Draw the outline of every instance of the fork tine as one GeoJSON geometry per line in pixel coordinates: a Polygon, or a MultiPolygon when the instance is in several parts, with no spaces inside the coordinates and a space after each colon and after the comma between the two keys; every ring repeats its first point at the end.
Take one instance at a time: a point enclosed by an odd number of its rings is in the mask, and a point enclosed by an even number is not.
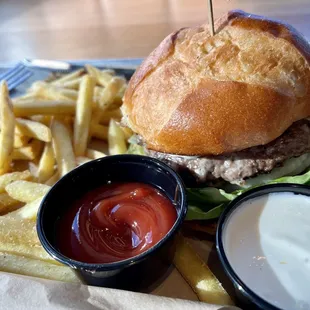
{"type": "Polygon", "coordinates": [[[19,79],[20,76],[22,76],[28,72],[29,70],[24,67],[20,68],[8,77],[5,78],[6,82],[9,84],[13,82],[17,79],[19,79]]]}
{"type": "Polygon", "coordinates": [[[32,72],[27,70],[25,73],[19,76],[15,79],[13,81],[13,78],[9,84],[8,82],[8,87],[9,91],[10,91],[15,88],[22,83],[27,79],[34,73],[32,72]]]}
{"type": "Polygon", "coordinates": [[[8,79],[17,73],[24,68],[24,65],[22,64],[18,64],[18,65],[8,71],[7,71],[1,75],[0,76],[0,80],[6,80],[8,79]]]}

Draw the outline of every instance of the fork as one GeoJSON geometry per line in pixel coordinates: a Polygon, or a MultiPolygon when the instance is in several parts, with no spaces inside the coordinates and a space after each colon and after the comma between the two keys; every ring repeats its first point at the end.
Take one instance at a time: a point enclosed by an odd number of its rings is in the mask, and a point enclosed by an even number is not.
{"type": "Polygon", "coordinates": [[[15,88],[18,86],[30,77],[33,73],[26,68],[26,66],[21,63],[19,63],[13,68],[7,71],[0,75],[0,81],[5,80],[7,81],[9,91],[13,90],[15,88]]]}

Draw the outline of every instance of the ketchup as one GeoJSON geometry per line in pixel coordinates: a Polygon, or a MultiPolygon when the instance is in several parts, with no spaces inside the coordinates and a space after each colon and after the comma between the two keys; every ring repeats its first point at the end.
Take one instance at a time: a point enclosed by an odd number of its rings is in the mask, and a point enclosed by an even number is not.
{"type": "Polygon", "coordinates": [[[174,224],[177,216],[175,208],[170,200],[161,192],[157,189],[149,185],[141,183],[119,183],[117,184],[108,184],[89,192],[75,203],[59,220],[57,238],[59,249],[64,255],[75,260],[88,263],[107,263],[120,261],[129,258],[133,257],[146,251],[160,241],[168,232],[174,224]]]}

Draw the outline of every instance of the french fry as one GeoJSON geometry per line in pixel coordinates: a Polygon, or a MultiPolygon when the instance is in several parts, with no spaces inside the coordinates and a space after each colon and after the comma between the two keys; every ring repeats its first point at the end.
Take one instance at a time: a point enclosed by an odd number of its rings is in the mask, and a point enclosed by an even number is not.
{"type": "Polygon", "coordinates": [[[117,94],[122,87],[125,83],[125,80],[119,77],[113,77],[110,83],[106,86],[102,92],[101,96],[98,100],[98,107],[94,116],[93,121],[95,124],[100,122],[101,118],[101,117],[113,102],[117,94]]]}
{"type": "Polygon", "coordinates": [[[40,242],[37,236],[35,226],[36,225],[35,221],[24,220],[19,218],[11,217],[9,213],[8,215],[0,217],[0,252],[4,252],[24,256],[31,258],[43,260],[47,261],[53,264],[59,264],[41,247],[40,242]],[[20,232],[22,227],[23,233],[20,232]]]}
{"type": "Polygon", "coordinates": [[[27,136],[30,137],[46,142],[50,142],[51,140],[51,132],[49,128],[47,126],[35,121],[18,118],[17,117],[16,122],[15,133],[21,135],[27,136]]]}
{"type": "Polygon", "coordinates": [[[11,218],[12,217],[19,219],[24,219],[31,220],[35,221],[36,219],[38,210],[42,201],[43,197],[40,197],[33,201],[28,203],[22,207],[8,214],[11,218]]]}
{"type": "Polygon", "coordinates": [[[65,75],[60,78],[55,80],[50,83],[52,85],[59,86],[63,86],[64,83],[69,81],[76,80],[74,79],[81,77],[84,73],[85,75],[85,69],[83,68],[78,70],[77,70],[71,73],[65,75]]]}
{"type": "Polygon", "coordinates": [[[111,81],[103,90],[101,96],[98,101],[99,107],[101,111],[105,111],[113,103],[115,98],[126,82],[123,78],[117,77],[113,77],[111,81]]]}
{"type": "Polygon", "coordinates": [[[75,119],[74,126],[74,150],[76,156],[80,156],[84,155],[86,150],[89,132],[90,123],[92,114],[92,105],[94,84],[92,79],[89,75],[85,75],[82,79],[80,86],[78,98],[77,103],[75,119]]]}
{"type": "Polygon", "coordinates": [[[20,207],[20,202],[16,200],[11,197],[6,193],[0,193],[0,215],[2,215],[15,210],[19,205],[20,207]]]}
{"type": "Polygon", "coordinates": [[[59,72],[50,72],[48,76],[46,77],[44,81],[51,84],[53,82],[59,79],[65,75],[59,72]]]}
{"type": "Polygon", "coordinates": [[[71,268],[65,266],[61,266],[47,262],[46,261],[29,258],[25,256],[21,256],[6,252],[0,252],[0,271],[14,273],[28,276],[32,276],[42,278],[66,282],[80,283],[79,279],[71,268]]]}
{"type": "Polygon", "coordinates": [[[126,140],[128,140],[133,134],[133,132],[130,128],[121,126],[121,128],[124,134],[126,140]]]}
{"type": "Polygon", "coordinates": [[[68,130],[70,134],[70,137],[73,141],[73,129],[74,121],[75,121],[73,117],[71,116],[55,116],[54,119],[60,122],[65,125],[68,130]]]}
{"type": "MultiPolygon", "coordinates": [[[[44,99],[60,101],[67,100],[71,100],[72,98],[65,96],[61,89],[42,81],[36,81],[32,86],[30,90],[30,91],[38,97],[44,99]]],[[[72,99],[76,99],[76,96],[75,98],[72,99]]]]}
{"type": "Polygon", "coordinates": [[[76,100],[77,98],[77,94],[78,94],[77,90],[73,89],[64,88],[58,85],[53,85],[50,83],[46,81],[40,81],[35,83],[34,83],[30,89],[31,92],[23,96],[19,97],[13,99],[13,103],[15,101],[19,101],[32,98],[30,99],[35,100],[40,99],[59,100],[69,100],[67,99],[76,100]],[[33,86],[39,86],[39,90],[36,88],[34,92],[33,90],[33,86]],[[40,88],[44,88],[43,90],[40,88]],[[39,83],[36,85],[34,84],[39,83]]]}
{"type": "MultiPolygon", "coordinates": [[[[0,216],[0,244],[5,243],[17,244],[22,243],[29,245],[40,246],[40,242],[37,235],[36,231],[35,222],[28,220],[21,220],[17,218],[10,216],[15,212],[11,212],[4,216],[0,216]],[[20,233],[21,226],[23,229],[23,234],[20,233]]],[[[3,248],[0,248],[0,252],[4,250],[3,248]]],[[[45,254],[44,257],[48,257],[45,254]]]]}
{"type": "Polygon", "coordinates": [[[100,88],[96,87],[96,98],[95,98],[101,111],[106,111],[109,107],[114,101],[120,90],[123,86],[126,83],[124,79],[119,77],[113,77],[110,82],[105,88],[100,88]]]}
{"type": "Polygon", "coordinates": [[[48,115],[32,115],[34,116],[30,116],[29,119],[31,119],[33,121],[38,122],[47,126],[51,126],[50,125],[52,118],[52,116],[48,115]]]}
{"type": "Polygon", "coordinates": [[[11,155],[13,151],[14,145],[15,118],[12,109],[7,86],[6,82],[2,81],[0,87],[0,118],[1,122],[0,143],[0,171],[2,174],[8,171],[10,167],[11,159],[12,161],[11,155]]]}
{"type": "Polygon", "coordinates": [[[186,241],[182,235],[178,235],[177,239],[175,255],[173,261],[175,266],[179,271],[183,277],[189,284],[193,290],[197,295],[200,301],[212,304],[225,305],[232,305],[233,303],[229,295],[224,289],[221,284],[217,279],[212,272],[208,267],[186,241]]]}
{"type": "Polygon", "coordinates": [[[87,149],[86,154],[87,157],[91,159],[97,159],[107,156],[107,155],[102,152],[95,150],[91,149],[87,149]]]}
{"type": "Polygon", "coordinates": [[[41,246],[38,238],[36,232],[35,221],[31,221],[13,217],[10,215],[15,212],[13,212],[5,216],[0,216],[0,252],[6,252],[29,257],[48,261],[52,263],[56,263],[41,246]],[[23,233],[21,235],[21,228],[23,229],[23,233]]]}
{"type": "Polygon", "coordinates": [[[93,137],[104,140],[107,140],[108,136],[108,126],[106,126],[98,124],[91,122],[90,127],[90,135],[93,137]]]}
{"type": "Polygon", "coordinates": [[[30,172],[33,177],[33,180],[36,181],[37,181],[38,177],[38,167],[35,163],[30,161],[29,163],[28,161],[28,168],[30,172]]]}
{"type": "Polygon", "coordinates": [[[114,99],[112,104],[109,106],[108,110],[112,110],[119,109],[122,105],[123,104],[123,100],[122,98],[119,94],[119,92],[114,99]]]}
{"type": "Polygon", "coordinates": [[[25,95],[14,98],[12,100],[13,104],[15,102],[20,102],[32,100],[37,100],[38,98],[38,96],[33,93],[26,93],[25,95]]]}
{"type": "Polygon", "coordinates": [[[43,144],[41,141],[37,140],[32,140],[27,146],[19,148],[13,150],[12,157],[13,160],[33,160],[37,158],[41,152],[43,148],[43,144]]]}
{"type": "Polygon", "coordinates": [[[6,186],[5,189],[9,196],[16,200],[27,203],[31,202],[43,196],[50,190],[50,186],[44,184],[26,181],[15,181],[6,186]]]}
{"type": "Polygon", "coordinates": [[[60,176],[63,176],[70,171],[75,168],[75,158],[72,144],[69,131],[65,125],[58,121],[54,120],[51,127],[53,139],[53,147],[60,176]]]}
{"type": "MultiPolygon", "coordinates": [[[[114,98],[113,102],[109,105],[108,110],[112,110],[120,108],[123,102],[122,97],[123,99],[123,89],[126,89],[126,85],[124,85],[119,91],[114,98]]],[[[95,104],[94,104],[93,108],[97,107],[98,105],[99,100],[104,96],[103,93],[105,88],[100,86],[96,86],[94,89],[94,100],[93,100],[95,104]]]]}
{"type": "Polygon", "coordinates": [[[120,120],[122,116],[120,109],[117,109],[113,110],[108,110],[103,113],[100,117],[100,121],[98,122],[101,124],[108,125],[111,119],[112,118],[116,120],[120,120]]]}
{"type": "Polygon", "coordinates": [[[55,173],[53,173],[55,174],[44,183],[49,186],[52,186],[59,180],[60,176],[59,178],[59,173],[57,172],[55,173]]]}
{"type": "Polygon", "coordinates": [[[94,91],[93,101],[97,103],[96,104],[95,106],[96,106],[98,101],[99,101],[102,96],[103,90],[104,92],[104,87],[99,86],[95,86],[94,91]]]}
{"type": "Polygon", "coordinates": [[[35,82],[25,95],[13,99],[11,105],[5,83],[0,86],[0,115],[1,119],[0,146],[0,271],[10,272],[69,282],[80,282],[73,272],[68,268],[61,265],[48,255],[42,247],[37,237],[35,225],[38,209],[44,196],[61,177],[77,166],[98,158],[104,157],[110,151],[115,154],[124,153],[126,149],[126,140],[129,135],[129,131],[118,126],[115,120],[120,120],[122,115],[120,109],[123,93],[127,86],[123,78],[115,76],[115,72],[111,70],[100,70],[91,66],[87,66],[87,70],[82,69],[53,80],[35,82]],[[3,153],[3,145],[10,146],[5,148],[3,153]],[[1,170],[1,164],[5,163],[1,170]]]}
{"type": "Polygon", "coordinates": [[[126,82],[120,90],[118,94],[115,99],[117,101],[121,103],[122,105],[122,99],[126,91],[128,86],[126,82]]]}
{"type": "Polygon", "coordinates": [[[83,77],[78,77],[80,78],[77,78],[73,80],[68,81],[63,83],[62,87],[71,89],[76,90],[78,90],[79,89],[82,78],[83,77]]]}
{"type": "Polygon", "coordinates": [[[58,90],[61,94],[69,99],[76,101],[78,96],[78,91],[74,89],[58,88],[57,88],[58,90]]]}
{"type": "Polygon", "coordinates": [[[36,115],[40,114],[43,115],[74,115],[75,111],[76,105],[74,101],[44,101],[40,100],[36,101],[31,100],[23,102],[13,102],[13,111],[16,117],[24,117],[36,115]]]}
{"type": "Polygon", "coordinates": [[[0,176],[0,193],[4,193],[5,191],[5,187],[11,183],[16,181],[19,180],[31,180],[31,174],[29,170],[24,170],[26,171],[18,172],[14,172],[5,174],[0,176]]]}
{"type": "MultiPolygon", "coordinates": [[[[17,255],[21,257],[26,257],[29,259],[37,259],[48,262],[52,264],[55,264],[55,260],[52,259],[43,249],[40,245],[35,245],[19,242],[21,243],[13,243],[9,241],[11,240],[6,241],[5,239],[4,242],[0,236],[1,243],[0,246],[0,253],[4,252],[10,254],[17,255]]],[[[13,235],[13,232],[9,232],[10,235],[13,235]]]]}
{"type": "Polygon", "coordinates": [[[21,220],[10,216],[10,213],[4,216],[0,216],[0,237],[2,240],[7,239],[5,240],[11,239],[12,244],[14,242],[18,243],[21,242],[28,244],[37,245],[41,245],[37,235],[35,228],[35,222],[28,220],[21,220]],[[21,235],[21,227],[25,233],[21,235]],[[12,235],[8,234],[12,231],[12,235]]]}
{"type": "Polygon", "coordinates": [[[77,157],[76,159],[76,163],[78,167],[79,166],[88,162],[92,160],[91,158],[85,157],[79,156],[81,157],[77,157]]]}
{"type": "Polygon", "coordinates": [[[102,70],[102,71],[97,68],[90,65],[85,65],[87,71],[89,75],[93,77],[95,79],[96,83],[102,86],[106,87],[111,81],[115,72],[112,70],[102,70]]]}
{"type": "Polygon", "coordinates": [[[26,146],[30,139],[31,138],[23,135],[16,134],[16,130],[15,129],[14,142],[14,148],[19,148],[25,146],[26,146]]]}
{"type": "Polygon", "coordinates": [[[41,156],[41,157],[38,168],[38,178],[39,182],[43,183],[53,176],[54,172],[55,160],[53,148],[51,143],[47,143],[44,148],[44,150],[41,156]]]}
{"type": "Polygon", "coordinates": [[[108,131],[108,135],[109,153],[110,155],[125,154],[127,150],[125,138],[124,134],[122,130],[116,123],[113,119],[111,119],[108,131]]]}

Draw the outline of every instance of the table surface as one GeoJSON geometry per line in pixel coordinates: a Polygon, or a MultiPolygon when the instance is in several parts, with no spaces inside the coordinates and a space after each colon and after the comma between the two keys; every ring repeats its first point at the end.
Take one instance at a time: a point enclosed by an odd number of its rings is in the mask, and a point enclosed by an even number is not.
{"type": "MultiPolygon", "coordinates": [[[[207,21],[207,0],[25,0],[21,1],[15,0],[3,1],[1,2],[0,19],[0,62],[11,62],[26,58],[77,59],[90,59],[136,57],[145,57],[152,51],[167,34],[181,27],[199,24],[207,21]]],[[[213,0],[215,17],[219,17],[230,9],[241,9],[252,13],[264,15],[286,21],[294,26],[310,39],[310,0],[213,0]]]]}

